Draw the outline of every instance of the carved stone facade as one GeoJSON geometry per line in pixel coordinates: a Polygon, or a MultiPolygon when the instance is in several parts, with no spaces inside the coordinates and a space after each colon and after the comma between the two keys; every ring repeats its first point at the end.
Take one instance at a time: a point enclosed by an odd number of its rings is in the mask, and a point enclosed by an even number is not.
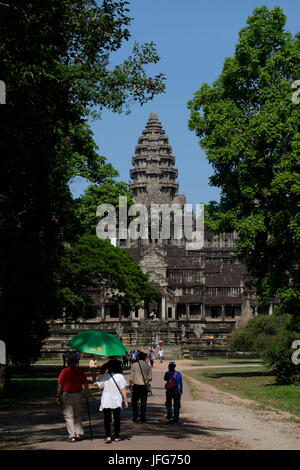
{"type": "MultiPolygon", "coordinates": [[[[247,288],[246,283],[249,279],[245,267],[238,260],[235,246],[237,237],[237,233],[228,233],[216,234],[205,231],[203,249],[196,251],[186,251],[186,239],[176,240],[171,226],[171,239],[151,238],[150,233],[148,239],[128,240],[119,240],[118,244],[129,251],[145,272],[149,273],[151,280],[161,293],[161,302],[156,306],[158,318],[164,321],[173,320],[197,320],[214,322],[223,321],[233,323],[246,311],[251,314],[270,313],[259,311],[255,291],[247,288]]],[[[131,181],[130,186],[133,192],[134,202],[144,204],[150,210],[151,204],[186,204],[186,196],[178,194],[178,170],[174,167],[175,161],[169,141],[156,114],[152,112],[135,149],[135,155],[132,159],[133,169],[130,170],[131,181]]],[[[142,317],[147,318],[154,305],[144,306],[142,317]]]]}
{"type": "MultiPolygon", "coordinates": [[[[154,305],[142,305],[129,312],[122,311],[121,306],[114,303],[109,288],[103,285],[89,292],[95,302],[95,318],[72,325],[72,331],[61,322],[57,322],[51,327],[54,333],[52,337],[53,343],[62,344],[62,330],[67,337],[76,333],[78,329],[104,329],[120,336],[125,344],[134,346],[150,345],[161,340],[170,345],[180,345],[184,355],[221,354],[226,353],[228,336],[235,326],[239,327],[245,324],[252,315],[272,313],[272,304],[263,309],[258,306],[258,301],[254,290],[246,286],[250,279],[245,267],[238,259],[236,247],[237,233],[216,234],[205,231],[203,248],[197,251],[187,251],[185,238],[177,239],[174,235],[174,220],[171,215],[171,235],[169,239],[151,238],[151,232],[146,239],[131,240],[118,239],[117,244],[130,252],[135,260],[150,277],[151,281],[160,293],[160,301],[154,305]],[[156,318],[151,321],[149,313],[155,310],[156,318]]],[[[144,204],[149,211],[151,204],[177,204],[181,206],[187,203],[185,196],[179,194],[178,172],[175,166],[175,161],[169,141],[155,113],[151,113],[148,121],[135,149],[135,155],[132,159],[133,167],[130,171],[131,181],[130,185],[133,192],[134,202],[144,204]]]]}

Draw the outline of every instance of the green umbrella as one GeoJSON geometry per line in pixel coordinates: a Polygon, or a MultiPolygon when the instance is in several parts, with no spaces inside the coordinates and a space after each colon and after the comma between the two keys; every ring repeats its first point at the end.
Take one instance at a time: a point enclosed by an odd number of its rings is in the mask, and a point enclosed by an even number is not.
{"type": "Polygon", "coordinates": [[[86,353],[104,356],[119,356],[125,355],[126,351],[125,347],[118,337],[106,332],[97,330],[88,330],[80,333],[75,336],[68,342],[68,346],[70,346],[75,349],[81,352],[86,353]]]}

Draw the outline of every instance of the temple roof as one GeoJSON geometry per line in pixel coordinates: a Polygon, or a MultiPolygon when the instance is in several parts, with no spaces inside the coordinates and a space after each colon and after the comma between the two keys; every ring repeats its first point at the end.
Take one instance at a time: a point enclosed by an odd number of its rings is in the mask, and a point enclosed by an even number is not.
{"type": "Polygon", "coordinates": [[[130,186],[133,191],[135,201],[146,203],[150,201],[161,203],[171,202],[173,198],[177,196],[179,184],[177,180],[178,172],[174,167],[175,159],[172,155],[172,149],[169,144],[169,140],[155,112],[151,112],[145,127],[142,133],[138,140],[138,144],[135,148],[135,155],[132,159],[133,167],[130,171],[131,181],[130,186]]]}

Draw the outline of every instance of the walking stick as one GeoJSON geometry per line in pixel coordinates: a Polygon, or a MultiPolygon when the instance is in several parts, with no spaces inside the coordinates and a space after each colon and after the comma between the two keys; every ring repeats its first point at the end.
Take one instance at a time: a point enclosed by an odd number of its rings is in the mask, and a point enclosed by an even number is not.
{"type": "Polygon", "coordinates": [[[89,404],[87,396],[86,399],[87,408],[88,416],[89,423],[90,435],[90,439],[93,440],[92,429],[90,415],[89,404]]]}

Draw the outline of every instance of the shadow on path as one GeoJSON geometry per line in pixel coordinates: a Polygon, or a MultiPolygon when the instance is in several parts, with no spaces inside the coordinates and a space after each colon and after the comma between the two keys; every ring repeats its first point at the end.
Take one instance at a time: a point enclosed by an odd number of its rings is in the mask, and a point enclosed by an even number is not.
{"type": "MultiPolygon", "coordinates": [[[[60,441],[64,446],[67,435],[61,408],[55,404],[56,388],[57,383],[53,382],[53,392],[51,397],[46,397],[28,402],[23,406],[0,407],[0,432],[1,448],[33,448],[42,444],[44,449],[51,448],[50,444],[56,442],[58,446],[60,441]]],[[[135,439],[142,438],[146,442],[153,442],[161,437],[174,440],[193,440],[193,436],[208,437],[216,433],[230,431],[230,429],[205,425],[187,414],[188,402],[183,401],[180,418],[181,424],[178,426],[167,424],[166,419],[165,396],[162,380],[162,371],[156,371],[153,375],[153,397],[148,397],[147,414],[147,423],[136,423],[132,422],[131,396],[128,392],[129,408],[121,411],[121,430],[122,440],[129,441],[134,445],[135,439]]],[[[103,413],[99,411],[99,394],[89,404],[93,437],[93,441],[105,439],[104,433],[103,413]]],[[[49,378],[58,376],[61,368],[56,366],[34,367],[33,375],[49,378]]],[[[90,433],[86,403],[83,399],[83,425],[85,433],[85,440],[80,443],[82,449],[90,440],[90,433]]],[[[127,370],[125,376],[128,382],[127,370]]]]}

